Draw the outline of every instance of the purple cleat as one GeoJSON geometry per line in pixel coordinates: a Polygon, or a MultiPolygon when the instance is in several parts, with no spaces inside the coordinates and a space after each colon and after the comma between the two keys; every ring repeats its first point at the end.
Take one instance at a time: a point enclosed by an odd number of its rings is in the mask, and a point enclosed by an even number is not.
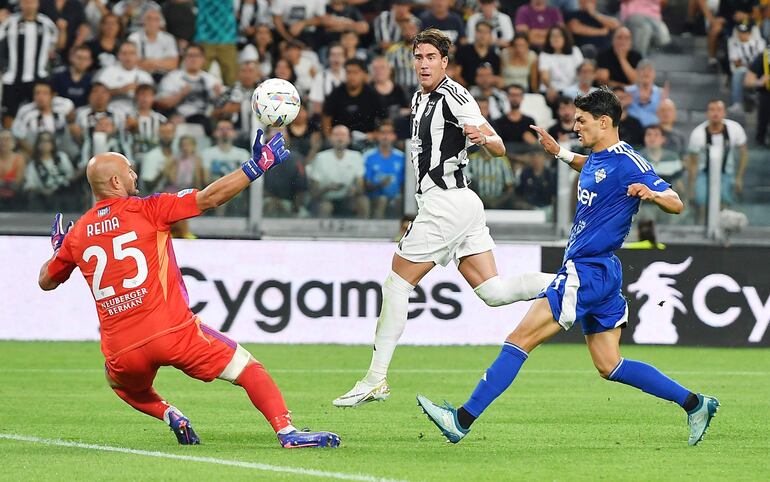
{"type": "Polygon", "coordinates": [[[180,445],[197,445],[201,443],[199,438],[193,429],[189,420],[184,416],[173,411],[169,411],[167,415],[169,419],[169,425],[171,429],[175,434],[180,445]]]}
{"type": "Polygon", "coordinates": [[[294,448],[325,447],[334,448],[339,446],[341,442],[338,435],[330,432],[315,432],[295,430],[285,434],[277,434],[279,441],[283,448],[293,449],[294,448]]]}

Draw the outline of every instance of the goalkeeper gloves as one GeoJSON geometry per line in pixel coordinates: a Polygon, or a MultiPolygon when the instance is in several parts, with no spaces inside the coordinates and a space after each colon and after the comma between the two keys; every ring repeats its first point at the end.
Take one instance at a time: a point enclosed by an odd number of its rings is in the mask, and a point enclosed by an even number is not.
{"type": "Polygon", "coordinates": [[[61,213],[56,213],[54,221],[51,230],[51,244],[55,255],[61,247],[65,236],[67,232],[71,229],[75,222],[70,221],[67,227],[67,231],[63,229],[63,217],[61,213]]]}
{"type": "Polygon", "coordinates": [[[290,151],[285,148],[285,140],[282,133],[277,133],[267,144],[263,146],[260,141],[263,134],[263,130],[258,130],[256,138],[253,145],[252,154],[252,158],[242,164],[242,170],[252,182],[261,176],[268,170],[278,165],[288,159],[290,151]]]}

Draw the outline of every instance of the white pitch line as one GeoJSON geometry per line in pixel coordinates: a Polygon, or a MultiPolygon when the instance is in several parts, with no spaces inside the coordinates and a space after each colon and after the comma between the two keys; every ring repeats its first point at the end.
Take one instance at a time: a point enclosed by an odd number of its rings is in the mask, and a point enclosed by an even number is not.
{"type": "MultiPolygon", "coordinates": [[[[94,368],[0,368],[0,373],[102,373],[104,369],[94,368]]],[[[685,370],[666,370],[666,373],[674,375],[710,375],[733,376],[770,376],[770,371],[732,371],[710,370],[691,371],[685,370]]],[[[391,369],[388,373],[413,374],[477,374],[485,371],[481,369],[391,369]]],[[[267,368],[270,373],[301,373],[324,374],[360,374],[362,369],[285,369],[277,368],[273,369],[267,368]]],[[[525,369],[524,372],[529,373],[547,374],[596,375],[596,371],[589,369],[584,370],[572,369],[559,370],[549,369],[525,369]]]]}
{"type": "Polygon", "coordinates": [[[92,444],[54,439],[46,439],[37,437],[14,434],[0,433],[0,439],[24,442],[52,446],[68,447],[107,452],[112,452],[168,459],[205,463],[251,469],[268,472],[293,474],[305,476],[323,477],[341,480],[372,482],[398,482],[394,479],[388,479],[360,474],[351,474],[293,467],[281,466],[259,463],[197,456],[183,455],[154,451],[149,451],[112,446],[92,444]]]}

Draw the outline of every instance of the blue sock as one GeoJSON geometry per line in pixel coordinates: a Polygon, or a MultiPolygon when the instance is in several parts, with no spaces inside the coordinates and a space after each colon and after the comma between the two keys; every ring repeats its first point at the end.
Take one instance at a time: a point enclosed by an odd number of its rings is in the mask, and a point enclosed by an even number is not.
{"type": "Polygon", "coordinates": [[[480,416],[483,411],[499,396],[509,387],[517,375],[521,367],[528,357],[528,353],[514,344],[506,342],[497,358],[486,371],[484,376],[478,384],[470,398],[463,406],[465,410],[475,417],[480,416]]]}
{"type": "Polygon", "coordinates": [[[675,402],[684,408],[685,401],[691,392],[650,365],[639,361],[626,359],[622,359],[607,379],[626,384],[637,388],[645,392],[662,399],[675,402]]]}

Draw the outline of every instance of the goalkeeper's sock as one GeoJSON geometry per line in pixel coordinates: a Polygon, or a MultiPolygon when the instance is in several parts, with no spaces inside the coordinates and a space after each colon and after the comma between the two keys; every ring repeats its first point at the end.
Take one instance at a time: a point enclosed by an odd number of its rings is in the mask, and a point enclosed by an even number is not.
{"type": "Polygon", "coordinates": [[[552,282],[555,278],[555,274],[543,273],[524,273],[506,278],[495,276],[485,281],[474,288],[474,292],[487,304],[491,306],[500,306],[509,304],[514,302],[532,299],[552,282]]]}
{"type": "Polygon", "coordinates": [[[468,401],[462,407],[473,417],[478,418],[487,407],[510,386],[517,375],[521,367],[528,357],[527,352],[513,343],[506,342],[497,358],[487,370],[468,401]]]}
{"type": "Polygon", "coordinates": [[[383,300],[381,311],[377,324],[374,347],[371,363],[365,379],[368,383],[375,384],[386,378],[387,372],[396,346],[403,332],[407,321],[409,298],[415,287],[395,273],[391,271],[382,288],[383,300]]]}
{"type": "Polygon", "coordinates": [[[137,410],[148,415],[164,421],[164,415],[171,406],[159,396],[152,387],[139,391],[130,391],[116,387],[112,387],[113,391],[123,400],[137,410]]]}
{"type": "Polygon", "coordinates": [[[271,425],[275,432],[279,432],[291,426],[291,417],[281,393],[274,381],[260,362],[252,362],[247,365],[234,383],[244,388],[252,403],[263,415],[271,425]]]}
{"type": "Polygon", "coordinates": [[[609,380],[629,385],[662,399],[675,402],[685,409],[692,408],[693,395],[695,399],[695,405],[697,405],[697,396],[649,364],[634,360],[622,359],[609,376],[609,380]]]}

